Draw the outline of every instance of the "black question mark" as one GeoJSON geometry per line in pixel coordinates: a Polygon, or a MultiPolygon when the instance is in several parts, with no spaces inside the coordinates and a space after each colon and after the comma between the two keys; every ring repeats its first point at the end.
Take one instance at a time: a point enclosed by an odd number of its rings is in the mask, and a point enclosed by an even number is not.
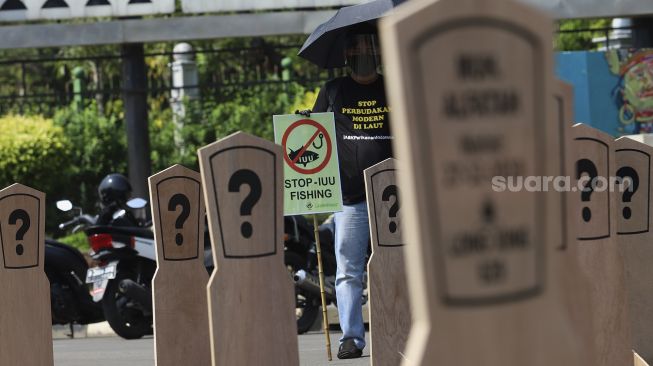
{"type": "MultiPolygon", "coordinates": [[[[581,159],[576,162],[577,179],[581,179],[582,173],[587,173],[589,176],[589,178],[582,190],[581,199],[584,203],[590,201],[590,197],[594,190],[593,184],[598,176],[597,168],[591,160],[587,159],[581,159]]],[[[582,211],[582,217],[585,222],[589,222],[591,219],[591,211],[588,207],[584,207],[582,211]]]]}
{"type": "MultiPolygon", "coordinates": [[[[16,225],[18,219],[22,221],[20,228],[16,231],[16,241],[22,241],[26,232],[30,229],[30,219],[29,214],[25,211],[21,209],[17,209],[12,212],[9,217],[9,224],[16,225]]],[[[24,252],[24,248],[22,244],[18,243],[16,247],[16,253],[21,256],[24,252]]]]}
{"type": "MultiPolygon", "coordinates": [[[[631,202],[632,197],[638,189],[639,183],[639,177],[636,171],[631,167],[626,166],[621,168],[617,171],[617,176],[623,179],[630,176],[629,184],[630,183],[628,188],[624,190],[622,200],[624,202],[631,202]]],[[[630,219],[632,213],[630,207],[624,207],[622,214],[625,219],[630,219]]],[[[626,182],[623,180],[622,184],[626,182]]]]}
{"type": "MultiPolygon", "coordinates": [[[[240,207],[240,216],[250,216],[254,206],[260,199],[262,192],[261,182],[257,174],[250,170],[246,169],[242,169],[235,172],[230,179],[228,185],[228,190],[233,193],[240,192],[240,188],[243,184],[247,184],[250,188],[250,192],[243,201],[240,207]]],[[[243,237],[250,238],[253,232],[253,228],[250,222],[245,221],[241,226],[241,233],[243,237]]]]}
{"type": "MultiPolygon", "coordinates": [[[[190,204],[189,200],[185,195],[181,194],[176,194],[171,197],[168,206],[168,211],[176,211],[178,206],[182,206],[182,210],[175,223],[175,229],[183,229],[184,222],[188,219],[190,212],[190,204]]],[[[183,243],[183,236],[181,233],[177,233],[175,237],[175,241],[178,246],[181,246],[183,243]]]]}
{"type": "MultiPolygon", "coordinates": [[[[390,185],[386,187],[382,194],[382,200],[388,202],[393,195],[395,198],[394,202],[389,211],[389,217],[393,218],[397,218],[397,213],[399,209],[399,204],[398,189],[396,185],[390,185]]],[[[397,224],[392,220],[389,225],[389,230],[391,233],[395,233],[397,229],[397,224]]]]}

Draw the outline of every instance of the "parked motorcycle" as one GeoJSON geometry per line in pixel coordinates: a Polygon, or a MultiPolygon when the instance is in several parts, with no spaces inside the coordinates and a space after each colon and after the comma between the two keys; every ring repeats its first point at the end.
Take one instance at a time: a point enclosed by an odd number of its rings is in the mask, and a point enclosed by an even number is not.
{"type": "MultiPolygon", "coordinates": [[[[131,192],[131,186],[124,176],[117,174],[111,174],[103,179],[98,188],[102,208],[100,214],[92,220],[84,220],[81,215],[72,220],[76,223],[84,221],[84,229],[92,250],[91,257],[98,265],[87,270],[84,276],[85,282],[92,285],[91,298],[100,307],[105,318],[116,334],[127,339],[136,339],[148,334],[152,334],[152,310],[151,281],[156,269],[154,237],[150,228],[151,223],[137,218],[133,211],[146,207],[147,202],[139,198],[128,200],[131,192]]],[[[61,201],[69,203],[65,206],[73,206],[67,201],[61,201]]]]}
{"type": "MultiPolygon", "coordinates": [[[[45,258],[44,269],[50,284],[50,289],[52,324],[72,324],[80,324],[84,325],[104,321],[104,316],[101,307],[92,300],[87,287],[84,281],[88,267],[87,261],[81,253],[75,248],[51,239],[45,239],[45,258]]],[[[89,224],[93,219],[80,212],[80,216],[89,224]]],[[[73,223],[69,222],[60,225],[64,229],[69,228],[73,223]]]]}
{"type": "MultiPolygon", "coordinates": [[[[91,256],[99,265],[88,269],[85,282],[93,285],[92,295],[94,301],[100,303],[104,316],[114,331],[120,336],[127,339],[136,339],[152,332],[152,279],[156,270],[155,244],[150,222],[137,219],[132,210],[146,207],[147,201],[138,198],[127,201],[131,191],[129,183],[123,176],[114,174],[106,177],[98,189],[102,202],[102,212],[84,229],[92,249],[91,256]]],[[[286,216],[284,220],[284,261],[295,283],[295,292],[298,333],[302,334],[308,331],[318,317],[321,304],[316,247],[313,226],[302,216],[286,216]]],[[[332,222],[328,220],[318,227],[321,245],[325,279],[325,292],[327,303],[336,303],[335,288],[336,265],[332,222]]],[[[205,230],[205,265],[209,274],[214,269],[208,230],[205,230]]]]}
{"type": "Polygon", "coordinates": [[[123,227],[107,225],[96,225],[85,230],[92,249],[92,258],[100,264],[96,267],[89,269],[86,282],[93,284],[93,299],[101,303],[105,317],[112,329],[120,336],[126,339],[137,339],[147,334],[152,334],[152,289],[151,284],[156,269],[154,239],[151,229],[135,227],[123,227]]]}

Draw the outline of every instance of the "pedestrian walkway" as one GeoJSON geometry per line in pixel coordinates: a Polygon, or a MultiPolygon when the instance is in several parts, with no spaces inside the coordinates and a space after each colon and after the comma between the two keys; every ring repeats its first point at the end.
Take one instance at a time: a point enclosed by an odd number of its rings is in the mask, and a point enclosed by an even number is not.
{"type": "MultiPolygon", "coordinates": [[[[117,365],[126,366],[154,366],[153,337],[136,340],[126,340],[115,337],[104,337],[73,339],[58,339],[54,341],[54,350],[55,366],[113,366],[117,365]]],[[[338,360],[336,356],[338,345],[338,340],[341,336],[341,332],[332,332],[332,350],[334,361],[328,362],[326,358],[325,337],[322,332],[313,332],[299,336],[300,366],[342,366],[346,365],[365,366],[370,365],[369,349],[365,350],[363,357],[355,360],[338,360]]]]}

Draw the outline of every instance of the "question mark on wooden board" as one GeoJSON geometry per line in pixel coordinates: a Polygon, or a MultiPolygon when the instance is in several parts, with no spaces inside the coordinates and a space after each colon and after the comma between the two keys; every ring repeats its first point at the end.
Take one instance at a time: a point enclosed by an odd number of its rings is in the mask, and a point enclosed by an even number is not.
{"type": "MultiPolygon", "coordinates": [[[[598,172],[596,166],[591,160],[587,159],[581,159],[576,162],[577,179],[580,179],[584,173],[588,173],[589,178],[585,184],[581,192],[581,201],[585,202],[589,202],[591,195],[594,191],[594,185],[598,176],[598,172]]],[[[584,207],[582,211],[582,217],[585,222],[590,222],[592,214],[589,207],[584,207]]]]}
{"type": "MultiPolygon", "coordinates": [[[[262,187],[260,179],[256,173],[248,169],[242,169],[235,172],[231,177],[228,184],[229,192],[235,193],[240,192],[241,187],[244,183],[249,186],[250,192],[240,205],[240,216],[251,216],[252,210],[261,197],[262,191],[262,187]]],[[[246,221],[241,224],[241,233],[244,238],[250,238],[253,233],[253,228],[250,222],[246,221]]]]}
{"type": "MultiPolygon", "coordinates": [[[[183,229],[184,223],[188,218],[190,214],[190,204],[189,200],[185,195],[181,194],[176,194],[171,197],[168,206],[168,211],[177,211],[177,207],[181,205],[182,209],[175,223],[175,228],[180,230],[183,229]]],[[[175,243],[180,247],[183,243],[184,239],[182,233],[177,233],[175,237],[175,243]]]]}
{"type": "MultiPolygon", "coordinates": [[[[390,201],[391,197],[395,197],[394,202],[390,208],[389,213],[390,218],[397,218],[397,213],[400,207],[399,204],[398,189],[396,185],[390,185],[386,187],[382,194],[382,200],[386,202],[390,201]]],[[[397,230],[397,224],[392,220],[389,225],[389,231],[394,234],[397,230]]]]}
{"type": "MultiPolygon", "coordinates": [[[[626,166],[619,169],[616,174],[616,175],[624,180],[621,182],[622,186],[628,183],[628,185],[624,190],[622,198],[622,203],[631,202],[633,196],[636,192],[639,186],[639,176],[635,170],[631,167],[626,166]]],[[[624,207],[622,213],[623,217],[626,219],[630,219],[632,215],[631,207],[624,207]]]]}
{"type": "Polygon", "coordinates": [[[18,220],[21,220],[21,224],[20,228],[16,231],[16,239],[17,243],[16,248],[16,253],[21,256],[24,252],[24,248],[23,244],[18,242],[23,240],[25,233],[29,230],[30,226],[30,219],[29,215],[26,211],[21,209],[17,209],[12,212],[9,217],[9,224],[16,225],[18,220]]]}

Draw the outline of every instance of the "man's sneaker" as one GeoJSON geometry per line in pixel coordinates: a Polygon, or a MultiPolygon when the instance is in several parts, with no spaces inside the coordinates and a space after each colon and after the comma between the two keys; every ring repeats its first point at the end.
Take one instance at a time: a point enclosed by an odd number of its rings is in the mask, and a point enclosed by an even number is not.
{"type": "Polygon", "coordinates": [[[339,348],[339,351],[337,355],[338,359],[347,359],[360,358],[362,355],[362,350],[358,348],[355,344],[354,339],[349,338],[343,341],[339,348]]]}

